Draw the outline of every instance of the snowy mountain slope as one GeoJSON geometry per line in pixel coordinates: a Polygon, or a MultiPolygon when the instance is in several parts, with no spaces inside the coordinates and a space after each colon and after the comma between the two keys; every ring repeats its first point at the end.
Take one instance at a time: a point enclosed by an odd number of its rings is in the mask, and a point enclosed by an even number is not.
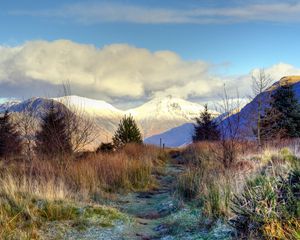
{"type": "MultiPolygon", "coordinates": [[[[0,112],[2,108],[3,109],[2,111],[8,110],[10,112],[23,112],[28,111],[33,112],[33,115],[37,117],[39,117],[43,116],[43,115],[50,106],[52,102],[52,100],[50,99],[38,97],[34,97],[36,98],[31,98],[24,101],[15,103],[5,107],[4,104],[0,105],[0,112]]],[[[66,109],[64,105],[57,102],[53,102],[60,108],[66,109]]]]}
{"type": "Polygon", "coordinates": [[[161,98],[156,98],[146,103],[141,106],[127,111],[127,112],[131,114],[138,119],[172,119],[176,118],[189,119],[195,118],[204,108],[203,106],[198,104],[187,101],[179,98],[175,98],[171,96],[161,98]]]}
{"type": "MultiPolygon", "coordinates": [[[[205,108],[201,105],[176,98],[170,97],[154,99],[136,108],[125,111],[116,108],[110,104],[103,101],[96,100],[75,96],[66,96],[68,97],[54,98],[55,103],[60,104],[67,107],[68,109],[78,111],[83,115],[87,116],[95,121],[97,128],[95,131],[100,131],[100,137],[99,141],[110,141],[112,136],[116,129],[121,118],[125,115],[132,115],[136,120],[141,129],[143,136],[146,138],[156,134],[160,133],[189,122],[193,122],[195,117],[199,116],[199,113],[205,108]]],[[[38,117],[42,116],[48,108],[52,100],[45,98],[32,98],[9,106],[8,110],[12,112],[23,112],[30,109],[38,117]]],[[[5,109],[5,105],[0,105],[0,111],[5,109]]],[[[213,115],[217,113],[212,111],[213,115]]]]}
{"type": "Polygon", "coordinates": [[[229,121],[238,125],[238,133],[240,138],[247,139],[253,139],[255,136],[255,131],[258,115],[258,111],[257,113],[259,99],[261,99],[263,103],[262,106],[262,114],[269,106],[270,101],[271,97],[271,94],[279,87],[283,85],[290,84],[293,88],[296,97],[300,104],[300,76],[289,76],[282,78],[271,86],[264,92],[257,96],[237,113],[232,115],[227,119],[223,120],[221,124],[226,127],[229,121]]]}
{"type": "Polygon", "coordinates": [[[54,100],[59,102],[70,108],[76,108],[73,110],[78,111],[83,111],[93,116],[93,115],[110,118],[117,118],[123,116],[125,113],[125,111],[120,110],[116,108],[110,104],[104,101],[91,99],[73,95],[71,96],[67,96],[58,98],[54,98],[54,100]]]}
{"type": "MultiPolygon", "coordinates": [[[[204,110],[203,106],[199,104],[190,102],[179,98],[169,96],[164,98],[156,98],[146,103],[139,107],[126,111],[129,113],[138,121],[144,131],[143,134],[145,138],[165,131],[189,122],[193,122],[195,118],[199,116],[200,112],[204,110]]],[[[214,114],[218,114],[216,111],[210,111],[214,114]]]]}
{"type": "Polygon", "coordinates": [[[9,100],[7,101],[6,101],[1,104],[0,105],[0,112],[3,112],[4,111],[12,106],[17,104],[21,102],[17,100],[9,100]]]}
{"type": "MultiPolygon", "coordinates": [[[[292,84],[296,97],[300,104],[300,76],[293,76],[291,77],[284,77],[279,81],[275,83],[269,88],[243,107],[240,111],[230,115],[227,119],[225,118],[221,123],[225,129],[229,121],[234,124],[238,125],[239,137],[245,139],[252,139],[255,137],[254,130],[256,126],[257,118],[257,108],[259,99],[261,98],[263,103],[262,108],[262,113],[269,105],[271,93],[275,90],[280,86],[287,84],[292,84]]],[[[184,124],[168,131],[150,137],[145,139],[145,142],[150,144],[159,145],[160,139],[168,146],[173,147],[177,147],[191,143],[191,138],[192,134],[193,126],[192,124],[184,124]]],[[[218,121],[223,118],[221,114],[216,120],[218,121]]]]}
{"type": "Polygon", "coordinates": [[[73,111],[77,112],[81,115],[85,115],[94,121],[97,128],[98,129],[94,129],[100,133],[98,142],[105,142],[110,141],[118,125],[120,120],[127,112],[120,110],[116,108],[110,104],[104,101],[91,99],[73,95],[71,96],[67,96],[58,98],[54,98],[54,100],[59,102],[63,104],[73,111]]]}

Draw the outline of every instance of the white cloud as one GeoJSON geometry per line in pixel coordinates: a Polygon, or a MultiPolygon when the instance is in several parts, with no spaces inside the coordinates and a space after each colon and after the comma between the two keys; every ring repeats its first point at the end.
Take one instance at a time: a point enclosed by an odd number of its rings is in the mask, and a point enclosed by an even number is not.
{"type": "MultiPolygon", "coordinates": [[[[0,97],[23,97],[41,95],[50,95],[57,94],[62,83],[69,81],[72,87],[72,93],[87,97],[107,100],[114,102],[139,102],[154,96],[171,95],[187,99],[191,98],[205,101],[219,100],[225,82],[230,95],[236,98],[236,92],[238,88],[241,97],[249,96],[251,89],[251,76],[255,69],[247,74],[236,76],[218,76],[213,73],[214,66],[202,61],[186,61],[180,58],[176,53],[169,51],[150,52],[148,49],[138,48],[124,44],[117,44],[109,45],[99,49],[92,45],[78,44],[64,39],[52,42],[42,41],[32,41],[18,47],[0,47],[0,97]]],[[[300,69],[288,64],[280,63],[264,69],[275,81],[286,75],[300,75],[300,69]]]]}
{"type": "MultiPolygon", "coordinates": [[[[283,63],[279,63],[265,69],[265,72],[270,76],[273,81],[273,82],[277,81],[284,76],[295,75],[300,75],[300,69],[290,64],[283,63]]],[[[258,70],[259,69],[255,69],[251,72],[255,74],[258,70]]]]}
{"type": "MultiPolygon", "coordinates": [[[[214,83],[211,79],[208,74],[210,67],[208,63],[201,61],[197,61],[189,62],[182,59],[174,52],[166,51],[150,52],[148,49],[138,48],[124,44],[119,44],[109,45],[99,49],[91,45],[84,45],[65,40],[59,40],[54,42],[40,41],[28,42],[22,46],[14,48],[4,47],[0,48],[0,93],[5,92],[5,88],[16,89],[22,87],[30,92],[32,88],[31,84],[38,84],[42,86],[56,86],[69,80],[75,93],[88,97],[105,98],[117,98],[142,99],[151,95],[174,94],[183,97],[190,95],[205,95],[210,93],[216,86],[220,85],[219,80],[214,83]]],[[[41,93],[45,93],[46,88],[42,87],[41,93]]]]}
{"type": "MultiPolygon", "coordinates": [[[[240,97],[248,97],[252,96],[252,76],[256,76],[258,72],[260,69],[256,68],[254,69],[253,69],[247,74],[242,75],[231,78],[226,77],[224,80],[226,82],[227,88],[233,96],[235,95],[235,91],[238,90],[240,94],[240,97]]],[[[271,81],[270,85],[278,81],[283,77],[285,76],[298,75],[300,76],[300,68],[297,67],[290,64],[282,63],[278,63],[263,69],[268,77],[272,80],[271,81]]]]}
{"type": "Polygon", "coordinates": [[[84,23],[89,24],[104,22],[124,22],[148,24],[175,23],[211,24],[219,24],[241,22],[245,22],[262,21],[279,23],[284,22],[300,22],[300,1],[280,1],[276,2],[272,1],[271,3],[253,3],[227,7],[220,7],[210,8],[206,7],[177,9],[173,8],[162,8],[148,7],[136,5],[130,5],[111,3],[80,3],[63,6],[57,9],[40,10],[36,11],[26,10],[17,10],[10,12],[10,14],[19,15],[26,15],[44,17],[56,17],[70,19],[84,23]]]}

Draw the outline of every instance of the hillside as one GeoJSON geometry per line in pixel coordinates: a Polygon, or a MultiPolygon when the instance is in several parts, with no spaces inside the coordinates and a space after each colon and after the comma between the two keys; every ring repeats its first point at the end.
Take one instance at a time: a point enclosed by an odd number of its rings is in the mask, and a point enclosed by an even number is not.
{"type": "MultiPolygon", "coordinates": [[[[52,99],[58,104],[62,104],[71,110],[79,113],[93,120],[96,124],[96,131],[100,131],[100,136],[97,142],[103,141],[105,142],[110,140],[119,123],[120,119],[125,115],[132,115],[136,120],[141,129],[144,138],[170,130],[183,124],[193,122],[195,117],[205,108],[202,105],[184,100],[179,98],[175,98],[170,96],[163,98],[156,98],[136,108],[125,110],[121,110],[106,102],[99,100],[95,100],[77,96],[68,96],[52,99]]],[[[9,104],[5,103],[0,106],[0,111],[7,109],[12,112],[23,112],[27,110],[32,111],[37,118],[41,117],[49,106],[51,99],[43,98],[32,98],[22,102],[10,103],[9,104]]],[[[216,111],[210,111],[214,114],[218,114],[216,111]]]]}
{"type": "Polygon", "coordinates": [[[145,143],[154,145],[158,146],[160,145],[160,141],[167,147],[179,147],[184,146],[192,142],[192,138],[194,127],[193,123],[186,123],[182,125],[171,129],[167,131],[160,134],[154,135],[149,137],[144,140],[145,143]]]}
{"type": "Polygon", "coordinates": [[[264,92],[257,96],[237,113],[232,115],[227,119],[225,119],[221,124],[226,124],[230,121],[239,125],[239,136],[244,139],[252,139],[255,137],[253,129],[255,128],[257,120],[257,112],[258,100],[261,98],[263,102],[262,109],[263,113],[269,105],[271,93],[279,87],[288,84],[292,85],[295,95],[300,103],[300,76],[290,76],[282,78],[271,86],[264,92]]]}
{"type": "MultiPolygon", "coordinates": [[[[244,139],[252,139],[255,137],[253,132],[257,119],[257,109],[258,99],[262,98],[264,103],[262,107],[263,112],[268,106],[269,99],[272,92],[280,86],[288,84],[292,84],[296,97],[300,103],[300,76],[289,76],[282,78],[271,86],[264,92],[260,95],[256,97],[249,103],[244,106],[240,111],[236,113],[231,115],[228,119],[225,119],[220,123],[226,125],[230,121],[234,123],[239,125],[239,136],[244,139]]],[[[183,146],[191,142],[192,129],[192,124],[183,124],[180,126],[178,126],[173,129],[167,131],[150,137],[145,139],[145,143],[146,142],[150,144],[159,145],[160,139],[162,139],[162,142],[167,146],[172,147],[176,147],[183,146]]]]}
{"type": "MultiPolygon", "coordinates": [[[[170,96],[163,98],[156,98],[146,103],[139,107],[126,111],[135,117],[141,126],[145,138],[169,130],[173,128],[189,122],[193,122],[196,117],[200,115],[198,114],[203,111],[204,107],[201,105],[194,103],[178,98],[170,96]]],[[[217,114],[217,112],[211,111],[213,114],[217,114]]]]}

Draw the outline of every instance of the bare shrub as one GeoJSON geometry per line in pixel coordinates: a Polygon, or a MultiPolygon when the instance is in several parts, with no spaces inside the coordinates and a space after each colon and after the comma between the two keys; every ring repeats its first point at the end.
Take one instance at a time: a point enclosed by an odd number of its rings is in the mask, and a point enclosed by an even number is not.
{"type": "Polygon", "coordinates": [[[69,83],[65,83],[63,86],[63,95],[64,97],[61,103],[65,105],[69,111],[65,111],[65,120],[68,127],[68,134],[71,140],[73,152],[79,152],[87,149],[92,150],[89,146],[96,140],[99,135],[99,132],[97,132],[97,128],[93,116],[88,116],[84,110],[86,106],[82,105],[76,105],[72,103],[71,98],[72,98],[71,93],[71,87],[69,83]]]}
{"type": "Polygon", "coordinates": [[[14,117],[16,124],[17,128],[20,132],[23,142],[24,147],[23,150],[25,154],[27,161],[29,161],[33,159],[34,151],[33,151],[35,143],[35,141],[34,137],[35,133],[38,128],[38,121],[34,115],[34,112],[31,106],[27,107],[22,113],[14,113],[14,117]]]}
{"type": "Polygon", "coordinates": [[[238,90],[235,98],[231,98],[228,94],[225,85],[224,87],[224,92],[221,103],[219,106],[219,112],[221,112],[221,116],[219,125],[219,129],[221,134],[221,138],[219,142],[220,146],[220,149],[222,149],[222,155],[220,160],[223,162],[224,167],[229,167],[236,161],[237,157],[237,144],[239,141],[241,133],[240,116],[239,112],[241,108],[240,103],[238,90]]]}
{"type": "Polygon", "coordinates": [[[270,100],[263,96],[263,92],[264,92],[269,88],[272,81],[271,77],[267,74],[265,73],[264,69],[260,69],[257,73],[252,75],[252,90],[254,97],[252,98],[256,98],[256,101],[254,101],[255,105],[255,113],[257,114],[256,129],[256,135],[258,146],[260,149],[262,146],[262,141],[261,137],[262,123],[263,108],[263,104],[265,104],[270,100]]]}

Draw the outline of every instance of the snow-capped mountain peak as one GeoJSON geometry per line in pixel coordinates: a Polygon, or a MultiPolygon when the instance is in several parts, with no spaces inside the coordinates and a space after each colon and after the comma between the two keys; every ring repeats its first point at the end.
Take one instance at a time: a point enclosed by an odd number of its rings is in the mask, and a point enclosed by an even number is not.
{"type": "Polygon", "coordinates": [[[204,108],[202,105],[171,96],[161,97],[155,98],[136,108],[126,111],[134,116],[135,116],[139,119],[151,118],[160,119],[173,119],[175,118],[192,119],[199,115],[199,114],[204,108]]]}
{"type": "MultiPolygon", "coordinates": [[[[46,98],[32,98],[16,104],[9,105],[9,111],[14,112],[23,112],[30,109],[38,117],[44,114],[52,100],[67,107],[68,109],[78,111],[88,117],[94,119],[98,129],[100,136],[100,141],[109,141],[114,133],[118,125],[121,118],[125,115],[132,115],[136,120],[140,128],[144,138],[167,131],[168,130],[186,123],[192,123],[204,108],[202,105],[184,100],[179,98],[170,96],[166,97],[155,98],[135,108],[128,110],[121,110],[104,101],[91,99],[73,95],[63,97],[50,99],[46,98]]],[[[0,104],[0,110],[6,108],[6,106],[0,104]]]]}
{"type": "Polygon", "coordinates": [[[107,116],[111,116],[115,115],[120,116],[118,115],[123,115],[125,112],[116,108],[112,105],[104,101],[87,98],[74,95],[69,95],[71,96],[66,96],[58,98],[53,99],[63,104],[70,108],[74,108],[81,111],[82,110],[87,113],[89,114],[96,115],[102,115],[103,117],[107,116]]]}
{"type": "MultiPolygon", "coordinates": [[[[152,135],[157,134],[170,129],[178,126],[182,124],[190,122],[194,122],[196,117],[204,110],[204,106],[175,97],[168,96],[166,97],[161,97],[155,98],[136,108],[127,111],[126,113],[132,115],[139,123],[144,131],[143,132],[144,137],[148,137],[152,135]]],[[[216,112],[210,111],[215,114],[216,112]]]]}

